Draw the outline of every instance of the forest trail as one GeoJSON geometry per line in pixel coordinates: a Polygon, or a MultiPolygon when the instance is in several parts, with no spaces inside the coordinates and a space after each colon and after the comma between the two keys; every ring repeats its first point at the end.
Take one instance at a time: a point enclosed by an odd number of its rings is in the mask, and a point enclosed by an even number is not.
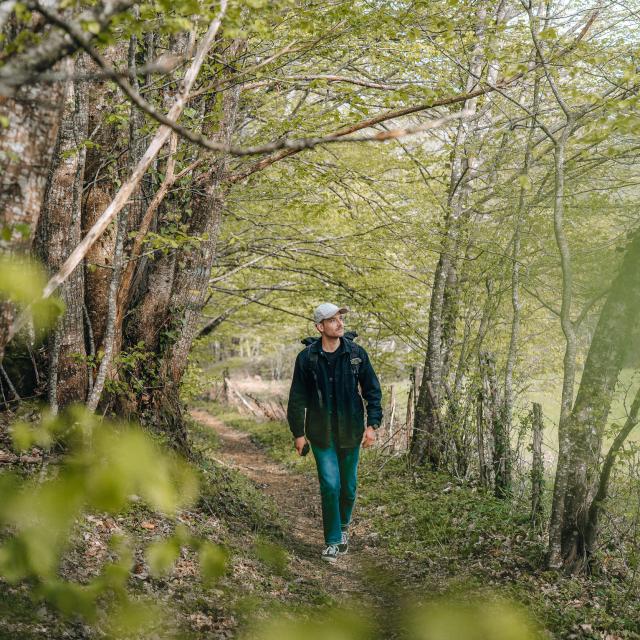
{"type": "MultiPolygon", "coordinates": [[[[372,570],[385,564],[380,555],[381,549],[372,550],[365,542],[371,533],[365,523],[358,516],[358,505],[356,504],[352,526],[349,553],[341,557],[332,565],[320,558],[323,542],[319,487],[315,474],[299,473],[292,472],[270,459],[266,453],[251,440],[250,435],[229,426],[213,415],[201,409],[192,409],[191,414],[196,421],[214,430],[219,437],[220,445],[216,452],[215,460],[232,468],[248,477],[268,496],[274,501],[282,517],[288,524],[291,535],[285,545],[292,558],[291,569],[297,576],[296,580],[319,584],[327,593],[332,594],[337,602],[343,605],[355,600],[361,605],[380,608],[382,596],[376,587],[375,580],[371,580],[372,570]]],[[[313,466],[312,453],[308,462],[313,466]]]]}

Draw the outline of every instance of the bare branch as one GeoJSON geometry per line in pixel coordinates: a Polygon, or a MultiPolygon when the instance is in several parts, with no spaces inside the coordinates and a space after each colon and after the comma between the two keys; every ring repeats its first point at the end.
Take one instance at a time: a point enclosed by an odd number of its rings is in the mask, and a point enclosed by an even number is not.
{"type": "MultiPolygon", "coordinates": [[[[46,299],[60,286],[79,264],[92,246],[126,204],[128,199],[171,134],[171,128],[162,125],[156,133],[149,146],[129,178],[120,188],[114,198],[78,246],[74,249],[60,269],[48,282],[42,294],[42,299],[46,299]]],[[[169,112],[169,117],[173,119],[178,118],[187,103],[189,94],[207,54],[214,41],[227,7],[227,0],[221,0],[218,16],[212,21],[204,37],[182,82],[181,90],[169,112]]],[[[30,318],[30,308],[26,308],[10,327],[7,344],[30,318]]]]}

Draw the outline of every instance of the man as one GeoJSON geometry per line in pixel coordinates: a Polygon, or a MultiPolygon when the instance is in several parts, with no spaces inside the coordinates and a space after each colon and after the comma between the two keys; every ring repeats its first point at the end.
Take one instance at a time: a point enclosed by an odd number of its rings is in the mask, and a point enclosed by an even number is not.
{"type": "Polygon", "coordinates": [[[322,303],[314,310],[314,321],[320,337],[302,340],[307,346],[296,358],[288,405],[287,416],[297,452],[301,455],[308,439],[315,458],[320,486],[325,549],[321,553],[322,559],[333,562],[348,550],[348,530],[355,501],[357,484],[357,470],[360,446],[367,447],[374,443],[382,417],[380,384],[365,350],[353,341],[357,334],[345,333],[343,316],[349,310],[330,303],[322,303]],[[366,429],[363,397],[366,402],[366,429]]]}

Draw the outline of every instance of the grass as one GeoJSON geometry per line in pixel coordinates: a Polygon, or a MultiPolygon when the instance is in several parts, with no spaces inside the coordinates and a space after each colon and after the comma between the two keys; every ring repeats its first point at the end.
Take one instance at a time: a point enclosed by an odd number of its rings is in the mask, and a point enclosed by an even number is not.
{"type": "MultiPolygon", "coordinates": [[[[583,639],[640,638],[640,617],[637,606],[638,588],[622,573],[610,571],[591,578],[572,578],[541,569],[545,541],[529,529],[527,502],[501,501],[471,484],[409,466],[405,457],[386,458],[380,451],[368,450],[361,457],[359,493],[355,524],[364,532],[357,540],[357,548],[370,547],[366,556],[374,559],[363,582],[369,592],[379,594],[380,610],[373,612],[357,609],[366,618],[375,619],[379,629],[367,635],[346,623],[344,638],[390,638],[404,628],[403,638],[428,638],[418,601],[445,602],[446,635],[442,639],[527,640],[539,637],[583,639]],[[523,618],[535,621],[527,632],[509,634],[508,620],[523,618]]],[[[196,453],[195,466],[202,482],[200,502],[179,514],[179,522],[197,536],[225,546],[231,556],[226,574],[213,586],[204,586],[198,577],[196,552],[183,550],[174,571],[166,577],[132,577],[130,588],[135,597],[149,598],[169,612],[185,638],[254,637],[265,620],[275,615],[286,618],[295,626],[273,636],[281,640],[309,637],[310,624],[327,624],[313,637],[323,638],[337,632],[333,607],[338,600],[317,577],[301,575],[292,551],[286,549],[286,524],[272,501],[249,478],[219,462],[219,443],[214,431],[193,421],[188,427],[196,453]]],[[[0,580],[0,638],[91,637],[95,634],[78,619],[63,619],[46,606],[32,603],[28,584],[10,585],[0,580]]],[[[294,453],[290,431],[283,422],[260,422],[211,403],[199,404],[227,424],[247,433],[274,460],[287,466],[294,473],[313,472],[312,458],[302,459],[294,453]]],[[[113,521],[131,541],[138,566],[146,572],[143,548],[152,540],[171,534],[178,523],[137,503],[113,521]]],[[[81,581],[100,569],[100,559],[86,556],[93,543],[107,541],[110,531],[90,519],[80,522],[61,570],[67,578],[81,581]]]]}
{"type": "Polygon", "coordinates": [[[254,418],[241,414],[234,410],[215,402],[200,400],[193,405],[204,409],[228,425],[234,428],[249,434],[252,441],[269,455],[276,462],[283,464],[292,470],[303,470],[306,466],[306,460],[297,455],[293,447],[292,435],[286,422],[280,421],[259,421],[254,418]]]}
{"type": "MultiPolygon", "coordinates": [[[[521,503],[499,500],[472,484],[455,481],[451,477],[409,467],[404,457],[389,459],[374,451],[368,451],[361,457],[359,495],[356,517],[366,521],[371,531],[365,544],[378,550],[384,562],[384,570],[372,573],[371,579],[394,603],[403,597],[412,599],[440,597],[449,602],[467,602],[479,597],[487,601],[517,603],[541,627],[546,629],[544,637],[585,639],[618,638],[640,638],[640,614],[637,608],[638,588],[623,576],[568,577],[542,568],[545,549],[544,537],[532,531],[529,524],[528,497],[521,503]]],[[[217,405],[207,405],[207,409],[231,426],[245,431],[274,459],[297,471],[304,470],[292,449],[290,434],[285,424],[276,422],[258,422],[217,405]]]]}

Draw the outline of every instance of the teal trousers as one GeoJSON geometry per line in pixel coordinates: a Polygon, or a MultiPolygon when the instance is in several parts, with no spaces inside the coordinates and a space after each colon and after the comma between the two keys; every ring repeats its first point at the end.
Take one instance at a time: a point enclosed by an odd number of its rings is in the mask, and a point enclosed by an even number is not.
{"type": "Polygon", "coordinates": [[[312,444],[311,447],[315,458],[320,486],[324,538],[327,545],[341,543],[341,533],[348,528],[356,498],[357,484],[357,474],[360,446],[352,448],[341,448],[336,446],[332,436],[329,447],[324,448],[312,444]]]}

